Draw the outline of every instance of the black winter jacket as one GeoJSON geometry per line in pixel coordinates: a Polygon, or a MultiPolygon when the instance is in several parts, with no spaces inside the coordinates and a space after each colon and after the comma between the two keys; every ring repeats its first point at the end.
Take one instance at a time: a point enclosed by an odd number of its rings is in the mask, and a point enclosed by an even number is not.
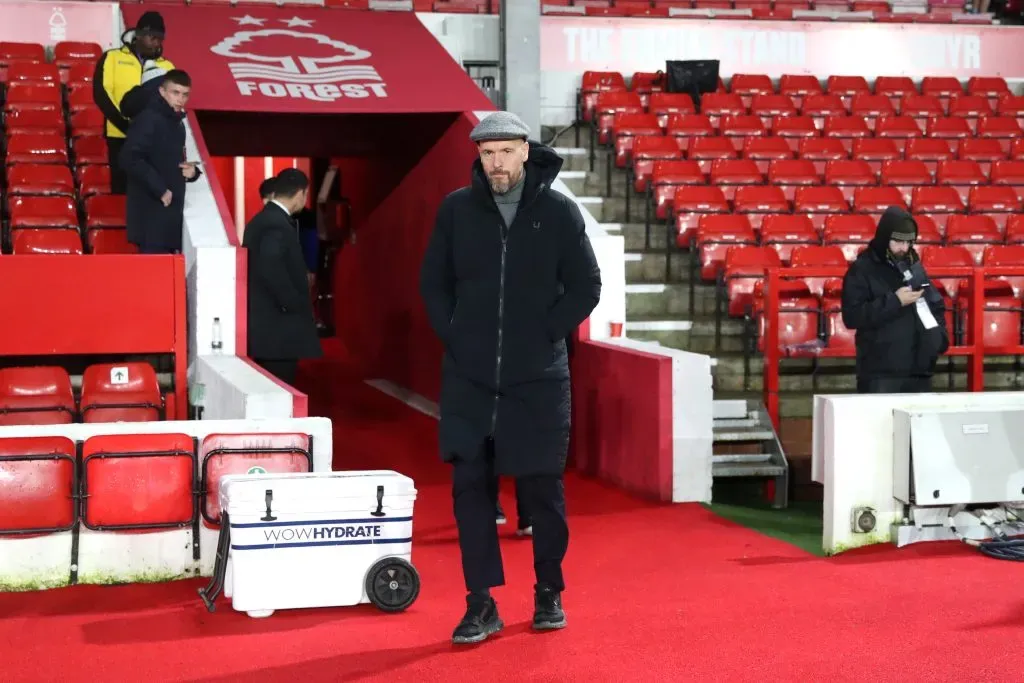
{"type": "Polygon", "coordinates": [[[184,201],[186,183],[195,181],[201,176],[198,168],[195,176],[186,182],[179,164],[185,161],[185,132],[182,114],[175,112],[159,94],[149,100],[147,107],[133,120],[120,155],[120,162],[127,175],[126,219],[128,241],[140,246],[146,244],[180,251],[182,247],[182,232],[184,201]],[[171,204],[165,208],[160,199],[168,189],[172,194],[171,204]]]}
{"type": "MultiPolygon", "coordinates": [[[[888,246],[894,229],[913,219],[904,209],[892,206],[884,212],[872,241],[850,266],[844,278],[842,296],[842,319],[847,328],[855,330],[857,380],[882,378],[931,377],[938,357],[948,349],[949,342],[943,298],[932,284],[925,288],[924,298],[939,326],[926,331],[914,305],[902,306],[895,292],[906,284],[902,273],[888,255],[888,246]]],[[[920,262],[917,253],[911,248],[909,265],[920,262]]]]}
{"type": "Polygon", "coordinates": [[[565,340],[599,303],[601,286],[600,273],[579,209],[573,200],[550,188],[563,162],[550,148],[531,141],[524,191],[515,218],[507,231],[479,160],[473,163],[472,184],[444,198],[421,268],[421,292],[430,324],[446,349],[442,378],[440,439],[443,459],[477,456],[486,437],[494,436],[498,472],[516,475],[554,473],[564,466],[570,420],[569,370],[565,340]]]}

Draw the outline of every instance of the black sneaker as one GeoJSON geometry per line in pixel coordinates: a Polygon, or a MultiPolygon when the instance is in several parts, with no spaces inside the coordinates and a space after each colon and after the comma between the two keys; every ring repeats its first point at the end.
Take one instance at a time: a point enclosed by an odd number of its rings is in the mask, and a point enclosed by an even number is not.
{"type": "Polygon", "coordinates": [[[507,518],[499,501],[496,506],[496,525],[503,525],[507,523],[507,518]]]}
{"type": "Polygon", "coordinates": [[[534,630],[553,630],[565,628],[567,624],[565,614],[561,602],[560,593],[547,586],[538,585],[535,590],[535,609],[532,626],[534,630]]]}
{"type": "Polygon", "coordinates": [[[499,616],[495,601],[491,598],[482,599],[470,594],[467,598],[467,610],[463,618],[453,633],[452,641],[456,644],[467,644],[480,643],[492,635],[502,630],[504,625],[499,616]]]}

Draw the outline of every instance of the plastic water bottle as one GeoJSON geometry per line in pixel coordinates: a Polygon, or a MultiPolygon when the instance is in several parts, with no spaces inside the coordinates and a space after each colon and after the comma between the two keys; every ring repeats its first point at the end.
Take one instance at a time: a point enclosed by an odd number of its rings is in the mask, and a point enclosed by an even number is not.
{"type": "Polygon", "coordinates": [[[221,353],[223,344],[222,343],[221,325],[219,317],[215,317],[213,321],[212,339],[211,346],[214,354],[218,354],[221,353]]]}

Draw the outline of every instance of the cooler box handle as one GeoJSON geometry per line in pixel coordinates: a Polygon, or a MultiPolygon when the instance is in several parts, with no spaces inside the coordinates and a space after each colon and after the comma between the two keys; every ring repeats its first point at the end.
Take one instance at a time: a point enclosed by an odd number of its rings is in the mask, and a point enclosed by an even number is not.
{"type": "Polygon", "coordinates": [[[375,511],[371,512],[371,516],[378,517],[386,516],[382,509],[383,505],[383,501],[384,489],[383,485],[378,485],[376,489],[377,507],[375,511]]]}

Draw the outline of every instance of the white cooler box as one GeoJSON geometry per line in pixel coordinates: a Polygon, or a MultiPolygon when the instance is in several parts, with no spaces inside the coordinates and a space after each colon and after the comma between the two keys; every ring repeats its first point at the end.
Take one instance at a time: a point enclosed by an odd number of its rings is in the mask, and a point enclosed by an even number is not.
{"type": "Polygon", "coordinates": [[[419,575],[410,562],[413,510],[417,492],[411,479],[394,471],[372,471],[231,475],[220,478],[221,528],[215,572],[210,584],[199,592],[211,613],[221,587],[235,610],[247,612],[250,617],[267,617],[278,609],[346,606],[369,602],[390,613],[404,610],[417,599],[420,587],[419,575]]]}

